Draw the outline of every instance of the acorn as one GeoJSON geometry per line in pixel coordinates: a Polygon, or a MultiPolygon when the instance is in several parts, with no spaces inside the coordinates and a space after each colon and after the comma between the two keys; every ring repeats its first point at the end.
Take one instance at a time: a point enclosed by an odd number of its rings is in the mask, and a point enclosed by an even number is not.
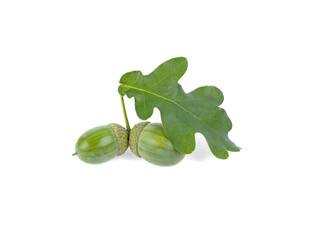
{"type": "Polygon", "coordinates": [[[116,156],[120,156],[125,152],[128,147],[128,133],[126,129],[120,125],[113,123],[109,123],[111,124],[96,127],[89,130],[82,134],[76,143],[75,147],[76,153],[72,154],[78,156],[78,158],[87,163],[94,164],[102,163],[108,161],[116,156]]]}
{"type": "Polygon", "coordinates": [[[131,150],[136,156],[140,157],[149,162],[156,165],[163,166],[171,166],[176,164],[180,162],[185,156],[184,154],[177,151],[166,135],[163,126],[159,123],[142,122],[137,124],[131,129],[129,139],[129,145],[131,150]]]}

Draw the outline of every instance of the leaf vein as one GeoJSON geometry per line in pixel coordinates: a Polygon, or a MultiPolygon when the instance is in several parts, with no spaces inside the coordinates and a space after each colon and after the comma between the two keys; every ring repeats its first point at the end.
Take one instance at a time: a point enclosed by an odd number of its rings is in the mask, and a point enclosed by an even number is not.
{"type": "Polygon", "coordinates": [[[176,105],[181,108],[192,116],[205,124],[203,120],[199,118],[191,112],[176,102],[172,100],[162,96],[146,90],[138,88],[131,86],[126,85],[124,84],[120,84],[123,85],[125,87],[126,87],[137,90],[141,92],[144,92],[160,98],[170,102],[176,105]]]}
{"type": "Polygon", "coordinates": [[[189,99],[185,99],[177,100],[175,101],[179,102],[194,101],[202,100],[213,99],[213,97],[208,97],[206,98],[189,99]]]}
{"type": "Polygon", "coordinates": [[[161,82],[165,80],[171,75],[173,74],[171,73],[165,76],[160,80],[156,83],[147,89],[148,90],[152,89],[154,87],[160,83],[161,82]]]}

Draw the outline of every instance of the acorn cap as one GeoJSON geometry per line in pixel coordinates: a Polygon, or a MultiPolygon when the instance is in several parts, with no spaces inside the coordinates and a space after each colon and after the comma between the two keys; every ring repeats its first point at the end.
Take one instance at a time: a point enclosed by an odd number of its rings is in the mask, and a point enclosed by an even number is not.
{"type": "Polygon", "coordinates": [[[141,122],[137,124],[131,129],[129,139],[129,145],[132,152],[137,156],[141,158],[141,157],[138,151],[138,143],[140,135],[145,126],[151,122],[141,122]]]}
{"type": "Polygon", "coordinates": [[[127,149],[128,147],[128,133],[126,129],[120,125],[115,123],[112,123],[108,124],[112,129],[114,133],[117,140],[118,146],[118,156],[122,155],[127,149]]]}

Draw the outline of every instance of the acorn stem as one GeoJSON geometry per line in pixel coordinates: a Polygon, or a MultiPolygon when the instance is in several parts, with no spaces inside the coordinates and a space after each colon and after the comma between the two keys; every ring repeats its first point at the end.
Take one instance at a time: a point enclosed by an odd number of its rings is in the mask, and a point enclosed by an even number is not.
{"type": "Polygon", "coordinates": [[[123,111],[126,125],[126,128],[129,134],[130,131],[130,127],[126,111],[125,106],[124,100],[122,95],[121,98],[121,99],[123,111]]]}

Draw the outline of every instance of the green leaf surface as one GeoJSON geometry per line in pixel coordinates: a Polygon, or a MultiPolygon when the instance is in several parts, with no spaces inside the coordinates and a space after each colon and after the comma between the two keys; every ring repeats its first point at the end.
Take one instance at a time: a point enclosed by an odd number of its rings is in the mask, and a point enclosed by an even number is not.
{"type": "Polygon", "coordinates": [[[213,154],[220,159],[225,159],[229,156],[228,151],[237,151],[241,150],[228,137],[228,132],[232,129],[232,124],[224,109],[217,107],[222,103],[224,98],[222,92],[217,88],[213,86],[205,86],[198,88],[191,92],[185,93],[178,81],[183,76],[187,69],[188,64],[186,58],[182,57],[178,57],[169,60],[163,63],[148,75],[144,75],[139,71],[128,72],[121,77],[118,92],[123,96],[126,94],[128,98],[135,97],[135,106],[138,117],[144,121],[151,117],[154,107],[158,108],[161,114],[161,118],[166,134],[178,151],[187,154],[191,153],[195,148],[195,133],[199,132],[204,136],[213,154]]]}

